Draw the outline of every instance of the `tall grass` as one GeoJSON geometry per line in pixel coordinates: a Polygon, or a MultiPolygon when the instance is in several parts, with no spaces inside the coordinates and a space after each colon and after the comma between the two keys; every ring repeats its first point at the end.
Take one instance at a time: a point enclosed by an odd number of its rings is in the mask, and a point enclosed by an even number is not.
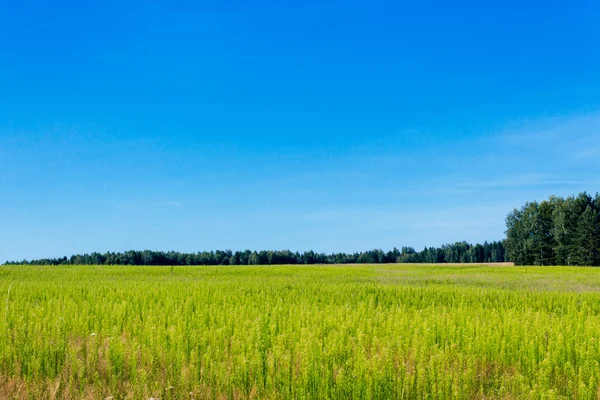
{"type": "Polygon", "coordinates": [[[0,398],[169,399],[222,399],[279,398],[320,399],[376,398],[383,399],[564,398],[597,399],[600,368],[600,270],[577,268],[541,268],[379,265],[375,266],[212,267],[0,267],[0,295],[5,296],[5,307],[0,307],[0,398]]]}

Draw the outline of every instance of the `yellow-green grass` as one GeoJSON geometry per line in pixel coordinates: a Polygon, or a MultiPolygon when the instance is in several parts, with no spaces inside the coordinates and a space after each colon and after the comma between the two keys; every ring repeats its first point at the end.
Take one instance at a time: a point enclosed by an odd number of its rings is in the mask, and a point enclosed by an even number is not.
{"type": "Polygon", "coordinates": [[[413,399],[519,399],[558,398],[597,399],[600,376],[600,268],[397,265],[326,266],[188,267],[62,266],[58,267],[0,266],[0,398],[4,398],[165,399],[245,399],[249,398],[348,399],[354,398],[413,399]]]}

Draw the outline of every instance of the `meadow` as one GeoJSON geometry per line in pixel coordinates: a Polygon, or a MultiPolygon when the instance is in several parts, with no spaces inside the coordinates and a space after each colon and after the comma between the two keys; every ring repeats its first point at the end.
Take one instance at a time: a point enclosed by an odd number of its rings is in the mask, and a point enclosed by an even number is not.
{"type": "Polygon", "coordinates": [[[526,267],[459,265],[391,265],[210,267],[0,266],[0,399],[472,399],[597,399],[600,376],[600,269],[576,267],[526,267]]]}

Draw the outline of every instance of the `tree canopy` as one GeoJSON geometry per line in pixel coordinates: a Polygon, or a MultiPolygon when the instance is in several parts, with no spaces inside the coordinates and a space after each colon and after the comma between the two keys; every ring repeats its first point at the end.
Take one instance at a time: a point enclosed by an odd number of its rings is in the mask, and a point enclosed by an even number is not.
{"type": "Polygon", "coordinates": [[[515,209],[509,213],[506,219],[506,251],[510,259],[517,265],[577,265],[600,266],[600,194],[593,197],[584,192],[578,195],[565,198],[554,196],[541,202],[528,202],[519,209],[515,209]]]}
{"type": "Polygon", "coordinates": [[[228,250],[207,251],[194,253],[183,253],[172,251],[167,252],[146,250],[140,251],[113,252],[84,254],[79,254],[68,257],[5,262],[9,265],[22,264],[45,265],[199,265],[254,265],[299,264],[392,263],[475,263],[502,262],[506,261],[503,241],[473,245],[465,242],[444,245],[438,248],[432,247],[426,247],[418,253],[413,247],[403,247],[385,252],[379,249],[353,253],[317,253],[313,251],[293,252],[288,250],[276,251],[271,250],[255,251],[248,250],[235,252],[228,250]]]}
{"type": "Polygon", "coordinates": [[[293,252],[289,250],[235,251],[227,250],[205,251],[194,253],[168,252],[152,250],[79,254],[69,257],[16,261],[6,261],[7,265],[25,264],[46,265],[265,265],[283,264],[422,263],[484,263],[512,261],[517,265],[573,265],[600,266],[600,193],[592,196],[585,192],[565,198],[554,196],[540,202],[527,202],[519,209],[513,209],[506,217],[506,236],[504,240],[474,245],[463,241],[436,247],[426,247],[421,251],[417,251],[412,247],[404,246],[385,252],[380,249],[351,253],[318,253],[313,251],[293,252]]]}

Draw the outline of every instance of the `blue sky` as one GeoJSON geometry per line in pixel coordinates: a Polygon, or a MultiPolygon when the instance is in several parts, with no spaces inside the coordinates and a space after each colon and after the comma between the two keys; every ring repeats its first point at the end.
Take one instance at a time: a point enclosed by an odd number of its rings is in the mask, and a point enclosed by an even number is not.
{"type": "Polygon", "coordinates": [[[272,249],[348,251],[411,245],[417,248],[461,240],[473,242],[503,238],[505,215],[528,200],[600,190],[600,7],[595,1],[467,2],[244,2],[138,1],[72,2],[0,1],[0,260],[60,256],[80,252],[138,249],[193,251],[216,249],[272,249]]]}

